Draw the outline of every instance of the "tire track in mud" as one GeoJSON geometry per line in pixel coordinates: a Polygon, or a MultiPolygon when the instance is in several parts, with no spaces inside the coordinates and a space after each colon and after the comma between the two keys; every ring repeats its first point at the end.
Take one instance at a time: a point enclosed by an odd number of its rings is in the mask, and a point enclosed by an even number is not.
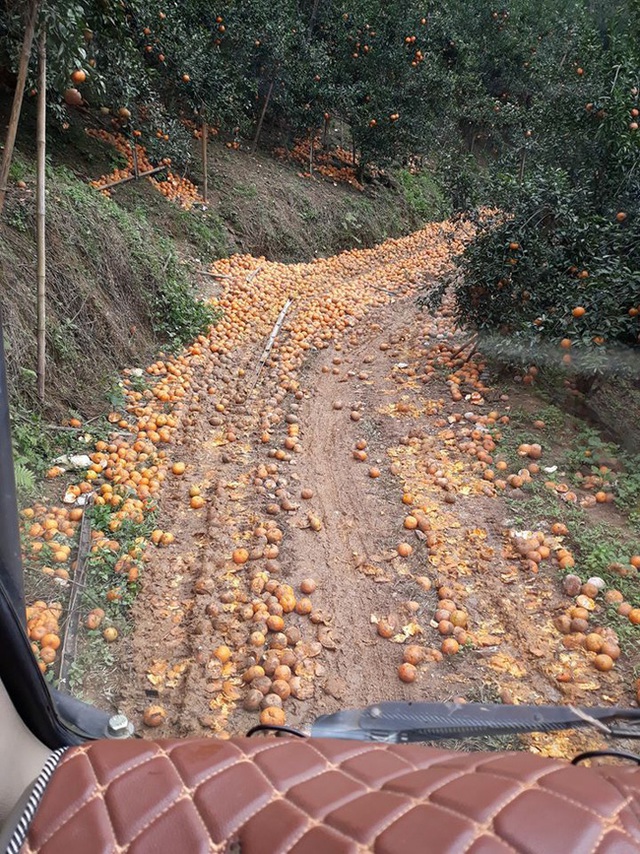
{"type": "MultiPolygon", "coordinates": [[[[160,699],[168,714],[168,724],[175,732],[188,733],[213,730],[219,736],[227,733],[227,715],[234,711],[241,687],[239,674],[256,660],[246,648],[246,628],[237,628],[236,614],[245,615],[254,590],[255,566],[251,561],[241,572],[229,562],[230,549],[251,539],[251,530],[265,521],[264,502],[250,495],[250,481],[260,466],[259,431],[270,430],[276,442],[276,427],[285,422],[282,404],[288,392],[275,347],[254,397],[245,410],[241,399],[248,386],[245,378],[271,328],[270,315],[277,310],[262,288],[260,279],[274,277],[281,294],[290,292],[287,282],[295,275],[296,298],[293,316],[303,316],[302,322],[321,349],[344,337],[369,305],[389,301],[380,282],[391,282],[396,294],[422,277],[423,266],[415,263],[426,250],[426,268],[440,269],[447,254],[444,241],[453,239],[455,229],[448,225],[431,227],[405,241],[390,241],[387,251],[348,252],[337,261],[341,276],[324,295],[322,290],[324,263],[288,267],[266,263],[244,278],[256,262],[242,258],[231,262],[232,282],[226,304],[237,295],[262,307],[253,323],[242,321],[232,354],[212,342],[213,359],[204,358],[201,372],[195,371],[190,404],[183,417],[172,459],[187,461],[187,475],[164,492],[159,523],[175,532],[175,543],[165,551],[152,550],[146,573],[144,592],[134,607],[135,632],[131,641],[132,677],[125,686],[123,702],[135,719],[152,699],[160,699]],[[317,325],[327,305],[329,313],[334,292],[341,304],[344,320],[328,333],[317,325]],[[188,486],[199,484],[208,501],[206,516],[188,510],[188,486]],[[215,646],[228,644],[235,652],[232,661],[218,661],[212,653],[215,646]],[[351,312],[343,301],[350,291],[364,301],[364,311],[351,312]],[[207,422],[222,428],[213,440],[207,422]],[[236,450],[243,442],[246,455],[240,463],[236,450]],[[241,496],[232,494],[242,482],[241,496]],[[213,402],[223,399],[224,408],[213,402]],[[314,285],[307,289],[308,276],[314,285]],[[435,237],[435,251],[429,248],[435,237]]],[[[284,464],[264,482],[277,492],[291,489],[284,464]]],[[[284,581],[292,580],[292,569],[281,561],[267,561],[264,568],[284,581]]],[[[320,680],[327,669],[305,657],[300,663],[305,674],[320,680]]],[[[314,623],[303,639],[307,651],[313,645],[313,659],[318,654],[314,623]]],[[[236,712],[234,730],[242,730],[256,719],[236,712]]],[[[291,327],[284,326],[282,341],[301,341],[291,327]]],[[[289,364],[301,366],[306,345],[297,357],[289,357],[289,364]]],[[[290,614],[294,627],[305,621],[290,614]]],[[[222,332],[228,336],[232,327],[227,321],[222,332]]],[[[259,486],[257,494],[264,494],[267,487],[259,486]]],[[[294,716],[298,703],[290,702],[294,716]]],[[[283,518],[281,529],[290,527],[283,518]]],[[[283,557],[289,547],[285,540],[283,557]]]]}
{"type": "Polygon", "coordinates": [[[393,488],[400,489],[379,450],[376,455],[385,471],[379,479],[370,479],[368,472],[372,459],[360,464],[351,457],[356,440],[375,431],[374,413],[366,385],[374,380],[359,381],[355,375],[363,366],[363,358],[374,352],[383,338],[406,321],[407,314],[417,313],[411,296],[367,318],[367,328],[356,345],[344,344],[342,350],[333,350],[315,362],[308,372],[307,382],[313,389],[301,408],[300,421],[306,426],[298,468],[301,482],[315,490],[311,504],[324,521],[324,529],[317,534],[293,528],[289,540],[297,581],[304,576],[306,566],[318,580],[318,600],[330,610],[336,635],[341,641],[337,651],[326,655],[330,677],[321,684],[323,691],[302,720],[307,724],[316,715],[348,706],[366,705],[381,699],[419,698],[419,687],[400,684],[394,673],[401,659],[400,647],[377,638],[370,615],[386,616],[400,607],[396,566],[401,559],[389,560],[389,545],[397,534],[388,495],[393,488]],[[354,423],[350,418],[350,411],[360,411],[363,419],[354,423]],[[332,405],[340,399],[344,405],[337,411],[332,405]]]}
{"type": "MultiPolygon", "coordinates": [[[[135,720],[155,698],[167,709],[166,733],[227,736],[245,731],[257,722],[256,711],[241,709],[248,692],[242,676],[268,659],[273,642],[304,686],[284,702],[288,725],[306,726],[319,714],[387,699],[443,699],[502,695],[517,701],[558,702],[562,696],[549,663],[557,657],[558,638],[552,633],[540,638],[541,618],[564,604],[550,573],[505,579],[514,564],[504,552],[506,509],[501,497],[485,495],[478,471],[457,446],[450,419],[465,412],[470,404],[452,401],[443,376],[422,374],[429,336],[448,342],[455,333],[446,317],[426,318],[415,308],[415,271],[400,275],[394,267],[396,297],[357,315],[348,313],[328,337],[300,338],[304,317],[314,319],[333,294],[300,291],[251,399],[244,399],[279,305],[245,328],[231,353],[212,348],[196,372],[171,457],[188,463],[186,476],[170,480],[162,499],[160,524],[176,533],[173,547],[151,552],[143,593],[134,607],[131,678],[124,690],[124,707],[135,720]],[[442,639],[433,623],[439,585],[446,585],[469,615],[472,646],[441,661],[436,656],[420,666],[417,681],[408,685],[397,679],[404,646],[378,636],[372,615],[418,631],[412,642],[438,650],[442,639]],[[311,617],[286,610],[285,636],[267,628],[261,608],[276,616],[283,612],[272,594],[289,584],[297,597],[301,580],[315,578],[311,617]],[[404,518],[415,506],[432,521],[428,534],[403,529],[404,518]],[[455,498],[438,488],[429,464],[442,469],[456,486],[455,498]],[[189,488],[197,485],[206,499],[205,511],[189,510],[189,488]],[[366,463],[353,459],[354,444],[361,437],[368,441],[366,463]],[[230,554],[238,547],[247,548],[248,562],[235,565],[230,554]],[[409,558],[400,558],[395,548],[406,539],[414,548],[409,558]],[[308,528],[309,511],[323,521],[319,531],[308,528]],[[405,492],[416,492],[410,507],[402,501],[405,492]],[[368,477],[373,462],[381,471],[379,478],[368,477]],[[313,497],[302,499],[301,490],[312,489],[313,497]],[[427,575],[432,588],[415,580],[427,575]],[[294,370],[283,370],[285,356],[294,370]]],[[[365,288],[384,288],[385,260],[374,258],[344,274],[356,286],[364,276],[365,288]]],[[[301,277],[316,276],[312,265],[302,265],[301,277]]]]}

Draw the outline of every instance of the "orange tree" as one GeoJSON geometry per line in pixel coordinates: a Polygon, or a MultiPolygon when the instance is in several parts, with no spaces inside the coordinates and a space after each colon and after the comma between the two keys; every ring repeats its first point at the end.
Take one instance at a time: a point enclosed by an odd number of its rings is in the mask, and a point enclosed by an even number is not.
{"type": "Polygon", "coordinates": [[[448,96],[448,70],[433,48],[426,3],[373,0],[357,0],[342,9],[342,4],[329,4],[318,16],[317,31],[324,41],[329,59],[326,87],[331,91],[333,106],[330,110],[348,125],[362,175],[367,164],[384,165],[400,158],[423,153],[431,147],[438,115],[446,122],[447,114],[441,109],[448,96]]]}
{"type": "MultiPolygon", "coordinates": [[[[38,27],[47,27],[47,84],[48,117],[64,128],[72,109],[86,105],[99,109],[111,117],[116,129],[130,129],[130,123],[136,120],[136,105],[154,101],[155,83],[154,74],[140,49],[136,33],[136,9],[124,3],[107,3],[100,0],[60,0],[60,2],[41,2],[38,27]]],[[[11,69],[20,38],[21,19],[8,7],[0,12],[0,30],[4,37],[0,41],[0,66],[11,69]]],[[[31,56],[30,78],[26,89],[35,93],[35,49],[31,56]]]]}
{"type": "Polygon", "coordinates": [[[220,2],[217,6],[205,0],[187,0],[179,4],[160,3],[156,0],[131,0],[131,16],[136,44],[145,61],[146,74],[154,89],[156,109],[159,103],[167,114],[183,113],[186,118],[198,117],[218,126],[250,136],[254,133],[261,114],[268,111],[271,120],[281,118],[289,122],[295,117],[300,98],[298,81],[310,78],[303,69],[307,41],[305,29],[296,4],[291,0],[275,5],[262,0],[246,2],[220,2]]]}
{"type": "Polygon", "coordinates": [[[485,223],[461,259],[461,275],[455,288],[459,320],[479,330],[486,338],[485,345],[502,359],[519,363],[561,363],[589,377],[603,371],[634,371],[629,349],[640,345],[640,213],[639,52],[636,38],[640,15],[635,5],[620,14],[594,17],[586,10],[578,21],[557,22],[554,38],[543,41],[530,64],[530,93],[522,142],[506,149],[491,189],[492,201],[498,204],[502,214],[485,223]]]}

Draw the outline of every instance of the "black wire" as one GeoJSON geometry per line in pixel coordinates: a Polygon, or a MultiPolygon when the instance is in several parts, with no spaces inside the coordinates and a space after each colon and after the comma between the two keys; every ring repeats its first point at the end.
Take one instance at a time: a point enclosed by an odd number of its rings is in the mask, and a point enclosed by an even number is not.
{"type": "Polygon", "coordinates": [[[266,731],[274,731],[276,735],[285,734],[293,735],[300,738],[306,738],[305,734],[293,728],[285,726],[259,724],[251,728],[246,734],[248,738],[259,732],[266,731]]]}
{"type": "Polygon", "coordinates": [[[603,757],[607,756],[612,757],[629,760],[634,762],[638,765],[640,765],[640,756],[629,751],[617,750],[613,749],[611,750],[596,750],[584,752],[579,754],[572,759],[571,764],[576,766],[585,760],[597,757],[603,757]]]}

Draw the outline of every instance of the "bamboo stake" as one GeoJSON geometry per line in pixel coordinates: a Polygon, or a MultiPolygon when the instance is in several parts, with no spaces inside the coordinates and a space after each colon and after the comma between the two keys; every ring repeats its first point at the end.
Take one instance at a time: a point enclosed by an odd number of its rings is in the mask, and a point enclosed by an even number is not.
{"type": "Polygon", "coordinates": [[[202,125],[202,153],[203,175],[203,202],[208,205],[208,125],[205,120],[202,125]]]}
{"type": "Polygon", "coordinates": [[[75,615],[75,619],[69,621],[66,628],[60,653],[59,686],[67,686],[70,666],[75,659],[77,647],[78,609],[78,592],[85,587],[86,570],[91,546],[91,521],[89,511],[93,503],[94,495],[90,494],[84,508],[80,529],[78,548],[74,578],[75,584],[72,586],[68,604],[68,612],[75,615]]]}
{"type": "Polygon", "coordinates": [[[519,172],[519,184],[522,185],[524,179],[526,162],[527,156],[527,150],[523,147],[521,151],[520,165],[519,172]]]}
{"type": "Polygon", "coordinates": [[[260,375],[268,357],[288,311],[293,302],[292,298],[288,298],[279,315],[274,326],[261,356],[259,364],[254,381],[245,399],[245,403],[249,399],[255,388],[258,382],[260,375]]]}
{"type": "Polygon", "coordinates": [[[139,171],[137,150],[137,146],[134,140],[131,144],[130,142],[132,153],[133,162],[134,170],[134,176],[136,179],[139,178],[139,171]]]}
{"type": "Polygon", "coordinates": [[[255,136],[253,142],[251,151],[255,154],[261,133],[262,127],[266,113],[271,97],[275,81],[273,77],[270,82],[269,88],[266,96],[258,123],[255,136]]]}
{"type": "Polygon", "coordinates": [[[7,190],[7,184],[21,110],[26,79],[39,6],[39,0],[32,0],[29,10],[20,58],[16,85],[9,124],[5,141],[2,162],[0,166],[0,215],[2,214],[7,190]]]}
{"type": "Polygon", "coordinates": [[[247,275],[246,278],[247,283],[251,282],[259,273],[263,268],[264,265],[259,265],[258,267],[247,275]]]}
{"type": "Polygon", "coordinates": [[[217,279],[222,279],[229,280],[233,278],[233,275],[212,272],[205,270],[197,270],[195,271],[201,275],[205,275],[217,279]]]}
{"type": "Polygon", "coordinates": [[[314,4],[312,10],[309,23],[308,32],[308,37],[311,37],[314,27],[319,5],[319,0],[314,0],[314,4]]]}
{"type": "Polygon", "coordinates": [[[38,84],[37,117],[37,168],[36,201],[37,210],[36,221],[37,244],[37,391],[39,400],[44,402],[45,394],[46,356],[46,240],[45,236],[46,216],[45,182],[46,164],[46,30],[43,26],[38,42],[38,84]]]}
{"type": "Polygon", "coordinates": [[[133,175],[108,184],[97,187],[96,189],[100,191],[112,188],[131,181],[158,173],[158,172],[166,170],[167,166],[163,165],[136,175],[133,175]]]}

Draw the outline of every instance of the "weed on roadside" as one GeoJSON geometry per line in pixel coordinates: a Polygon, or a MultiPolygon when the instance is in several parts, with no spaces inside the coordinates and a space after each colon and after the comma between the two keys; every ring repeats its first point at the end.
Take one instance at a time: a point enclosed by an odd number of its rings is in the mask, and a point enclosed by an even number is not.
{"type": "Polygon", "coordinates": [[[88,676],[94,679],[97,672],[102,693],[108,698],[115,688],[109,689],[111,682],[109,671],[115,660],[112,650],[102,634],[106,627],[114,627],[120,636],[126,636],[131,628],[129,610],[140,590],[140,577],[144,567],[143,556],[147,541],[155,522],[155,508],[143,516],[120,519],[115,515],[117,508],[106,503],[92,506],[88,511],[94,543],[87,561],[82,593],[79,599],[77,618],[82,624],[80,651],[69,672],[70,687],[76,695],[81,694],[84,683],[88,676]],[[87,628],[82,619],[95,608],[104,610],[104,617],[99,629],[87,628]],[[111,535],[118,539],[108,539],[111,535]]]}

